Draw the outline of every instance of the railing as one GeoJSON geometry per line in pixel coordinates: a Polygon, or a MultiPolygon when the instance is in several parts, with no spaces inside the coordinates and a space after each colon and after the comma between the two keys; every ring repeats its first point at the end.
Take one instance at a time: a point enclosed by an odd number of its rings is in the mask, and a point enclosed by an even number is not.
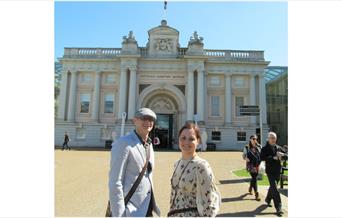
{"type": "Polygon", "coordinates": [[[178,56],[182,56],[186,55],[187,49],[188,48],[179,48],[178,51],[178,56]]]}
{"type": "Polygon", "coordinates": [[[93,58],[91,57],[98,58],[109,57],[113,57],[117,56],[121,54],[121,48],[65,48],[64,51],[64,58],[93,58]]]}
{"type": "MultiPolygon", "coordinates": [[[[221,60],[242,61],[264,61],[264,52],[262,51],[225,50],[221,50],[205,49],[203,54],[208,57],[209,60],[221,60]]],[[[64,48],[64,58],[109,58],[119,56],[121,53],[121,48],[64,48]]],[[[148,48],[144,47],[139,47],[139,52],[142,57],[147,57],[149,56],[148,52],[148,48]]],[[[182,48],[178,48],[177,56],[182,56],[186,55],[188,48],[184,47],[182,48]]]]}
{"type": "Polygon", "coordinates": [[[264,61],[264,52],[262,51],[258,51],[230,50],[216,50],[206,49],[204,54],[210,58],[222,59],[223,58],[228,60],[245,61],[264,61]]]}

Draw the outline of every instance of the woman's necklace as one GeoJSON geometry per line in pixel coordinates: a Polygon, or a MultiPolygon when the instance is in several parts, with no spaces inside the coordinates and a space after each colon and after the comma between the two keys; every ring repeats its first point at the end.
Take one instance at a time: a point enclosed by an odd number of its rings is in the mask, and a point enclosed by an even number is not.
{"type": "Polygon", "coordinates": [[[171,178],[171,183],[172,189],[176,190],[175,191],[175,194],[173,199],[172,201],[171,208],[174,204],[174,200],[175,202],[177,190],[179,189],[179,184],[183,175],[185,171],[185,170],[192,160],[194,159],[196,155],[194,155],[188,162],[185,166],[180,175],[178,182],[176,186],[173,186],[172,180],[173,180],[175,173],[176,172],[181,161],[182,160],[179,160],[175,169],[171,178]]]}

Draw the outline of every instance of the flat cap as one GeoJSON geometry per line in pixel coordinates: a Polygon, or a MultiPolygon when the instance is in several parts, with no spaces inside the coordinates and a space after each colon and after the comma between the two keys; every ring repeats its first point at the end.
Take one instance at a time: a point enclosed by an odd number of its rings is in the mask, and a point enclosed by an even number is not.
{"type": "Polygon", "coordinates": [[[135,117],[149,116],[153,118],[155,121],[157,117],[155,113],[155,112],[148,108],[141,108],[137,110],[135,114],[135,117]]]}

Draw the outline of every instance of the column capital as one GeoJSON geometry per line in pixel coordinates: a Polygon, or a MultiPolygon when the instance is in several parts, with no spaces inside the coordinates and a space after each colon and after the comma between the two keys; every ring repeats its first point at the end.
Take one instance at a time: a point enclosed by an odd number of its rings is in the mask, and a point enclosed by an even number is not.
{"type": "Polygon", "coordinates": [[[225,78],[231,78],[232,76],[232,74],[226,74],[228,73],[224,74],[225,78]]]}
{"type": "Polygon", "coordinates": [[[79,71],[77,70],[69,70],[69,72],[70,72],[72,76],[77,76],[79,71]]]}
{"type": "Polygon", "coordinates": [[[137,70],[137,66],[132,66],[134,67],[130,66],[128,69],[132,72],[136,72],[137,70]]]}

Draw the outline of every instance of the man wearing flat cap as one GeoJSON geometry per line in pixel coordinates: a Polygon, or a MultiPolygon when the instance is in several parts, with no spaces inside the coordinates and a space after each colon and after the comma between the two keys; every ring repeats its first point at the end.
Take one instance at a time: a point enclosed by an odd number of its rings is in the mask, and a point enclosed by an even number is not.
{"type": "Polygon", "coordinates": [[[153,191],[152,173],[154,166],[154,153],[151,139],[149,138],[149,134],[156,120],[156,115],[150,108],[140,108],[136,113],[133,121],[136,129],[129,134],[118,139],[112,145],[109,178],[109,195],[110,203],[108,207],[111,213],[110,216],[117,217],[125,216],[126,217],[147,217],[152,216],[152,210],[160,217],[160,212],[155,201],[153,191]]]}

